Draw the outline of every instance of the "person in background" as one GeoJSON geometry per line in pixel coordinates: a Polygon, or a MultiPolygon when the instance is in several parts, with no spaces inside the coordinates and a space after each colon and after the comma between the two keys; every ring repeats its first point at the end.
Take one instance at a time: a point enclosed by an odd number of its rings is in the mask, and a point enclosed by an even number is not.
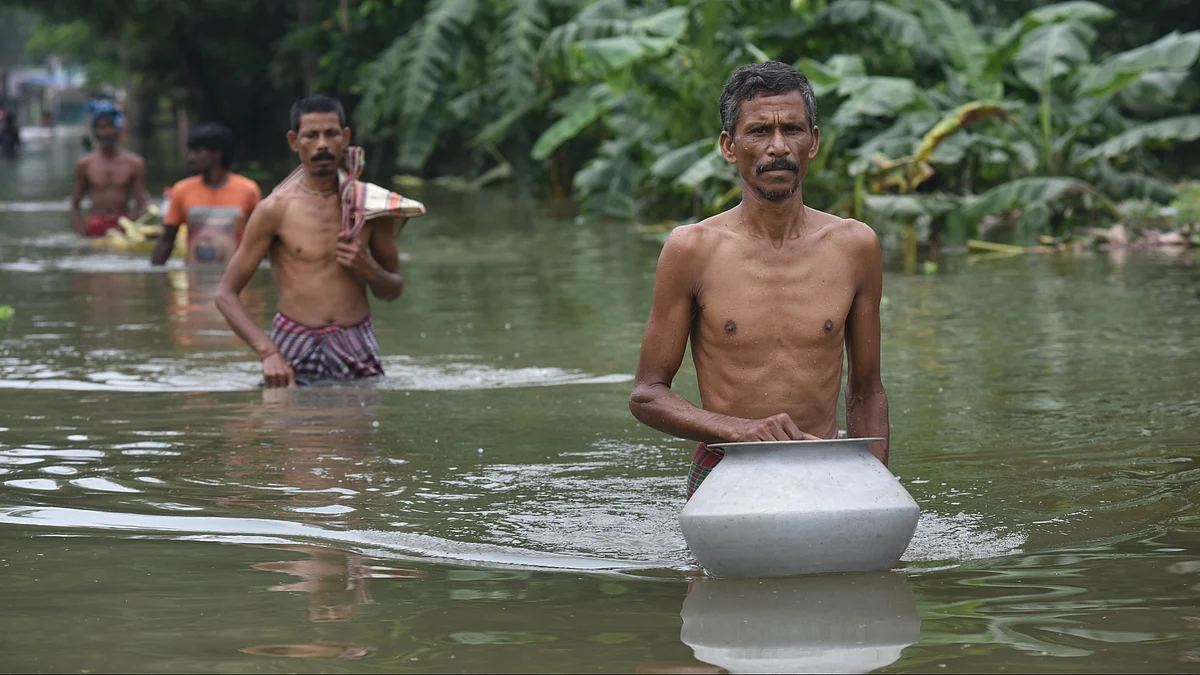
{"type": "Polygon", "coordinates": [[[20,144],[20,136],[15,113],[8,112],[0,107],[0,154],[10,157],[15,156],[17,148],[20,144]]]}
{"type": "Polygon", "coordinates": [[[148,195],[145,188],[145,162],[140,155],[120,148],[121,122],[120,113],[105,110],[96,114],[91,124],[99,147],[78,160],[74,173],[74,187],[70,213],[72,227],[78,234],[88,237],[101,237],[110,229],[119,228],[119,217],[127,215],[131,199],[135,203],[132,217],[136,219],[145,211],[148,195]],[[91,207],[86,221],[82,214],[81,204],[85,195],[90,195],[91,207]]]}
{"type": "Polygon", "coordinates": [[[151,257],[152,265],[163,265],[171,255],[181,225],[188,224],[187,262],[227,262],[240,242],[246,221],[262,198],[261,190],[255,182],[230,170],[233,157],[233,137],[229,128],[217,123],[210,123],[194,128],[188,136],[188,163],[198,174],[177,182],[170,190],[170,203],[164,219],[164,230],[151,257]]]}

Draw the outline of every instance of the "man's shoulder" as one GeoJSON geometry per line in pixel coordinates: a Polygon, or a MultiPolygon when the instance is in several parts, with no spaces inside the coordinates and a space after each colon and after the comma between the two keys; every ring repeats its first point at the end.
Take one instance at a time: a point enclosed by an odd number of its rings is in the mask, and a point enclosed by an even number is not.
{"type": "Polygon", "coordinates": [[[201,175],[194,175],[182,179],[176,182],[172,187],[172,193],[173,195],[180,192],[186,192],[195,190],[202,180],[201,175]]]}
{"type": "Polygon", "coordinates": [[[285,189],[273,192],[265,196],[254,209],[255,214],[260,213],[275,220],[279,220],[283,217],[292,201],[292,197],[291,192],[285,189]]]}
{"type": "Polygon", "coordinates": [[[143,157],[137,153],[126,149],[122,149],[121,154],[122,160],[140,167],[145,165],[145,161],[143,157]]]}
{"type": "Polygon", "coordinates": [[[809,210],[817,217],[827,235],[839,242],[844,242],[853,246],[878,246],[878,238],[876,232],[868,224],[853,218],[846,218],[813,209],[809,210]]]}
{"type": "Polygon", "coordinates": [[[728,217],[727,211],[693,224],[681,225],[672,229],[664,245],[664,251],[668,248],[681,253],[697,253],[707,250],[728,238],[730,232],[726,226],[728,217]]]}
{"type": "Polygon", "coordinates": [[[238,190],[255,194],[261,198],[261,189],[255,181],[241,174],[230,172],[228,175],[228,185],[238,190]]]}

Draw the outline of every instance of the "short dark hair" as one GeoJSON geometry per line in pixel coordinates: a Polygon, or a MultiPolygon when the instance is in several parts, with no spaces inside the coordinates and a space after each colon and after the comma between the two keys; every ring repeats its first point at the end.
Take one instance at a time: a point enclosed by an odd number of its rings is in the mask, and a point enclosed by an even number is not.
{"type": "Polygon", "coordinates": [[[192,129],[188,135],[187,144],[188,149],[204,148],[208,150],[221,152],[221,166],[227,170],[232,164],[234,146],[233,135],[230,129],[219,123],[207,123],[192,129]]]}
{"type": "Polygon", "coordinates": [[[799,91],[803,99],[810,127],[816,126],[816,116],[817,112],[815,96],[810,82],[804,74],[792,66],[776,61],[767,61],[760,64],[748,64],[737,69],[731,76],[725,85],[719,100],[719,107],[723,129],[733,137],[740,115],[742,103],[762,95],[772,96],[785,94],[794,91],[799,91]]]}
{"type": "Polygon", "coordinates": [[[346,126],[344,109],[342,103],[336,98],[320,93],[313,93],[297,100],[292,106],[290,112],[291,131],[299,131],[301,115],[312,113],[336,113],[339,118],[339,123],[342,127],[346,126]]]}
{"type": "Polygon", "coordinates": [[[104,111],[95,114],[92,120],[92,128],[94,132],[101,121],[109,121],[115,128],[119,129],[120,125],[116,114],[108,111],[104,111]]]}

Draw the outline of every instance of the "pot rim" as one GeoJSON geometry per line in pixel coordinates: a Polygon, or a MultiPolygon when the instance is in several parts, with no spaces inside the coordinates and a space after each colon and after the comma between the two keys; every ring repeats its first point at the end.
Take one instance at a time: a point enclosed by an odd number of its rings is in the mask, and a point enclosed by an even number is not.
{"type": "Polygon", "coordinates": [[[881,437],[868,437],[864,438],[851,438],[808,440],[771,441],[735,442],[706,444],[710,448],[743,450],[764,449],[768,446],[794,446],[798,450],[810,446],[829,444],[859,445],[872,442],[887,440],[881,437]]]}

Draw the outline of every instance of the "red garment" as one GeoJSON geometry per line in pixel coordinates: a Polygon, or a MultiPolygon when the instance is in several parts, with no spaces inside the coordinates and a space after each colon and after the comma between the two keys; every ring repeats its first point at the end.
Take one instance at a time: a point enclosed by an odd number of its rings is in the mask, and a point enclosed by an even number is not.
{"type": "Polygon", "coordinates": [[[122,215],[90,215],[87,220],[84,233],[86,237],[103,237],[109,229],[113,229],[120,228],[119,219],[122,215]]]}

